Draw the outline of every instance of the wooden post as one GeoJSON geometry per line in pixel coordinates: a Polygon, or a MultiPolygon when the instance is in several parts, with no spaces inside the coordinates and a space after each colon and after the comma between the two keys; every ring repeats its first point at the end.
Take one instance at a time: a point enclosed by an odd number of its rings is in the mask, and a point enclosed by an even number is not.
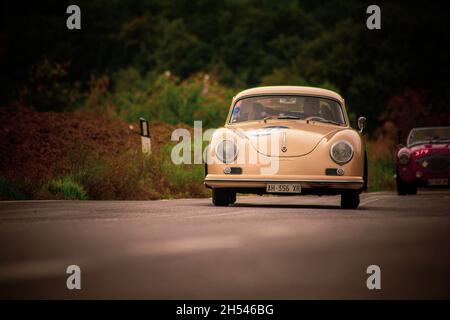
{"type": "Polygon", "coordinates": [[[148,121],[143,118],[140,118],[140,128],[141,138],[142,148],[142,152],[146,154],[151,154],[151,135],[148,121]]]}

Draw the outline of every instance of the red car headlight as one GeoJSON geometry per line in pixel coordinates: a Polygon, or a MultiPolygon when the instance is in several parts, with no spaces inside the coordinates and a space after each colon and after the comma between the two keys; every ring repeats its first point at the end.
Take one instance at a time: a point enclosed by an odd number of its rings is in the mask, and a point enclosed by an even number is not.
{"type": "Polygon", "coordinates": [[[398,161],[401,165],[405,165],[409,163],[410,157],[410,156],[409,152],[405,151],[402,151],[398,153],[398,161]]]}

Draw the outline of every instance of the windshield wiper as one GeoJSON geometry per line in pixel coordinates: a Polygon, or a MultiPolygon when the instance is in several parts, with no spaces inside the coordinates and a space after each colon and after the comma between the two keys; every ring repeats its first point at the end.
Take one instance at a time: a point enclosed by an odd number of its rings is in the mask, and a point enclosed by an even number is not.
{"type": "Polygon", "coordinates": [[[311,121],[316,121],[324,123],[328,123],[336,125],[340,125],[339,126],[342,124],[331,120],[319,118],[315,118],[315,119],[311,121]]]}
{"type": "Polygon", "coordinates": [[[280,116],[276,118],[279,119],[292,119],[299,120],[302,118],[295,116],[285,115],[287,116],[280,116]]]}
{"type": "Polygon", "coordinates": [[[296,116],[293,116],[287,115],[285,116],[281,116],[275,117],[275,118],[271,116],[267,116],[263,119],[265,123],[266,122],[268,121],[266,120],[273,119],[286,119],[301,120],[301,118],[296,116]]]}

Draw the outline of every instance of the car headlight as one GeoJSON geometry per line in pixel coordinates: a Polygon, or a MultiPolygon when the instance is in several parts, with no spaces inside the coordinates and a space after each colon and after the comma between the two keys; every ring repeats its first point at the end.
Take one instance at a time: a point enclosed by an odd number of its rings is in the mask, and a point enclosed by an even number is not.
{"type": "Polygon", "coordinates": [[[234,161],[236,159],[238,151],[237,145],[233,142],[229,140],[225,140],[219,143],[218,143],[215,150],[217,155],[218,159],[224,163],[230,163],[234,161]]]}
{"type": "Polygon", "coordinates": [[[353,155],[353,148],[348,142],[344,141],[339,141],[332,145],[332,146],[330,150],[330,155],[333,160],[334,161],[338,164],[344,164],[348,162],[352,159],[353,155]]]}
{"type": "Polygon", "coordinates": [[[410,156],[409,152],[405,151],[400,151],[398,154],[398,160],[401,165],[405,165],[408,164],[409,160],[410,160],[410,156]]]}

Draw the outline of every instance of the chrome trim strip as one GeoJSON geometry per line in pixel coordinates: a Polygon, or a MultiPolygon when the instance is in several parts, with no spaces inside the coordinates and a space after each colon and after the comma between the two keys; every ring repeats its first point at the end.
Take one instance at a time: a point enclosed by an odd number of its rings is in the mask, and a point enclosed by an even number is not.
{"type": "Polygon", "coordinates": [[[287,136],[286,131],[283,131],[282,147],[281,150],[282,152],[286,152],[287,150],[287,136]]]}
{"type": "Polygon", "coordinates": [[[340,184],[364,183],[364,181],[362,180],[276,180],[248,179],[205,179],[204,181],[205,183],[212,182],[249,182],[272,183],[299,183],[320,184],[340,184]]]}

